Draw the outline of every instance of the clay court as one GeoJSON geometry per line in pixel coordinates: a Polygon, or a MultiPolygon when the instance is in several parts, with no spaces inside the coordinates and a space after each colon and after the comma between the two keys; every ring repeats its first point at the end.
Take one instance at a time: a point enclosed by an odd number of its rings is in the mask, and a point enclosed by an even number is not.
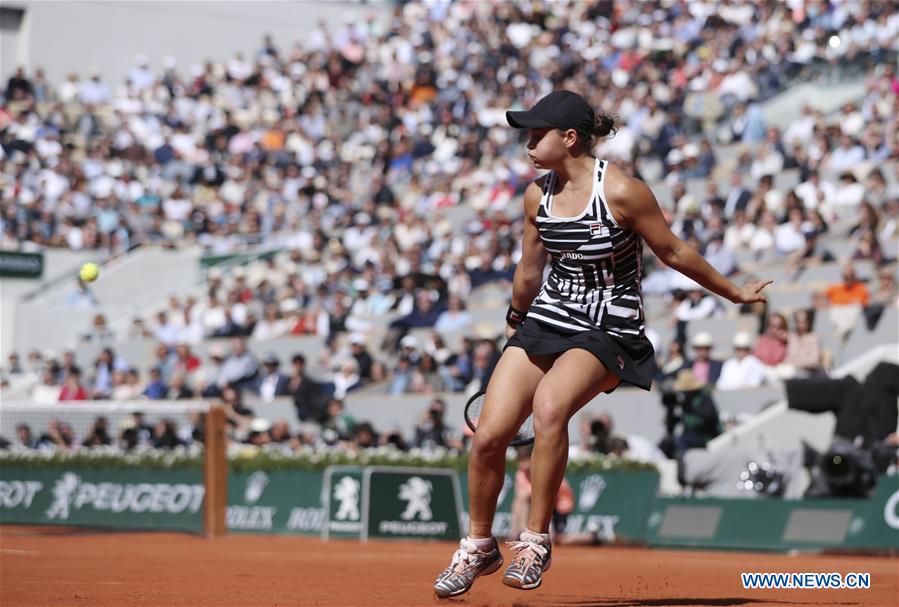
{"type": "Polygon", "coordinates": [[[0,604],[7,606],[79,605],[91,606],[162,605],[218,606],[429,605],[537,605],[617,607],[644,606],[897,605],[897,559],[882,557],[834,556],[656,550],[629,548],[558,547],[542,589],[523,593],[504,587],[496,575],[480,580],[467,596],[440,602],[431,593],[430,582],[452,553],[451,544],[336,541],[323,543],[313,538],[233,535],[211,541],[199,537],[173,533],[111,533],[12,526],[0,527],[0,604]],[[776,572],[870,572],[870,590],[742,590],[739,573],[745,571],[776,572]]]}

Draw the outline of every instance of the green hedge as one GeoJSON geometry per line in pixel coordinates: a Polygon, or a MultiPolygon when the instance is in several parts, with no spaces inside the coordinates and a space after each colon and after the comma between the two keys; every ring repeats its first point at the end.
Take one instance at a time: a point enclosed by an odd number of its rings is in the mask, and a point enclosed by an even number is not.
{"type": "MultiPolygon", "coordinates": [[[[229,469],[234,472],[286,470],[322,470],[332,465],[433,467],[463,470],[467,468],[468,455],[442,451],[429,452],[417,451],[403,452],[386,449],[371,449],[357,454],[341,451],[313,451],[305,453],[286,453],[246,446],[228,450],[229,469]]],[[[105,448],[92,450],[84,449],[73,453],[37,451],[0,451],[0,466],[6,465],[24,468],[71,468],[75,467],[109,469],[137,468],[146,469],[189,469],[202,467],[202,454],[200,450],[150,450],[128,453],[105,448]]],[[[591,455],[572,458],[568,465],[568,472],[615,471],[655,471],[655,466],[612,456],[591,455]]],[[[507,466],[514,469],[516,464],[514,459],[508,459],[507,466]]]]}

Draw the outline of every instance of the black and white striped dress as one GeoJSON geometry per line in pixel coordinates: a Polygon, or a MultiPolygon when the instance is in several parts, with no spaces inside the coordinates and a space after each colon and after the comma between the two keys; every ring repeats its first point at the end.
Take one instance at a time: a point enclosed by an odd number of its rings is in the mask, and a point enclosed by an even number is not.
{"type": "Polygon", "coordinates": [[[555,187],[555,174],[551,171],[544,181],[542,197],[536,220],[540,237],[551,258],[549,275],[527,312],[527,320],[507,345],[521,347],[532,354],[555,354],[574,348],[587,349],[596,355],[609,370],[619,375],[622,381],[648,389],[655,371],[654,355],[651,344],[644,334],[645,323],[641,289],[642,267],[642,240],[638,234],[617,224],[606,201],[603,186],[609,163],[596,159],[593,191],[588,203],[580,215],[573,217],[559,217],[553,214],[553,191],[555,187]]]}

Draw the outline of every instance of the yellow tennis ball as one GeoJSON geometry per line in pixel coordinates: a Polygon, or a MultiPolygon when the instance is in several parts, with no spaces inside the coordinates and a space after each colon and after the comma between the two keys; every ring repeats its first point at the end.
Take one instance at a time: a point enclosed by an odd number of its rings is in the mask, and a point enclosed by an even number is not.
{"type": "Polygon", "coordinates": [[[83,264],[80,270],[79,275],[82,281],[87,282],[91,282],[97,279],[99,272],[99,268],[96,263],[89,262],[84,264],[83,264]]]}

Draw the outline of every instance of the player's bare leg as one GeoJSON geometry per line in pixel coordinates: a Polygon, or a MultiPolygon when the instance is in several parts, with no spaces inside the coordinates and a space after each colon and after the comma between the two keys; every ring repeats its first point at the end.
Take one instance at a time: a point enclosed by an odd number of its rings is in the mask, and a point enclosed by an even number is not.
{"type": "Polygon", "coordinates": [[[616,386],[619,381],[618,377],[608,372],[604,365],[592,354],[584,350],[574,349],[561,355],[539,383],[533,401],[534,423],[536,437],[531,459],[532,496],[527,528],[518,542],[511,544],[516,555],[503,577],[504,584],[521,589],[536,589],[542,582],[542,575],[551,565],[551,546],[549,538],[549,526],[553,509],[567,462],[569,442],[568,423],[571,417],[597,395],[616,386]]]}
{"type": "Polygon", "coordinates": [[[459,595],[468,591],[477,577],[495,572],[502,566],[503,560],[491,531],[497,500],[503,484],[505,469],[505,454],[509,443],[524,420],[530,414],[534,391],[553,359],[547,357],[529,357],[521,348],[511,347],[504,352],[490,380],[484,404],[472,444],[469,463],[469,497],[470,527],[469,536],[463,539],[450,564],[438,577],[434,586],[436,595],[442,598],[459,595]]]}

